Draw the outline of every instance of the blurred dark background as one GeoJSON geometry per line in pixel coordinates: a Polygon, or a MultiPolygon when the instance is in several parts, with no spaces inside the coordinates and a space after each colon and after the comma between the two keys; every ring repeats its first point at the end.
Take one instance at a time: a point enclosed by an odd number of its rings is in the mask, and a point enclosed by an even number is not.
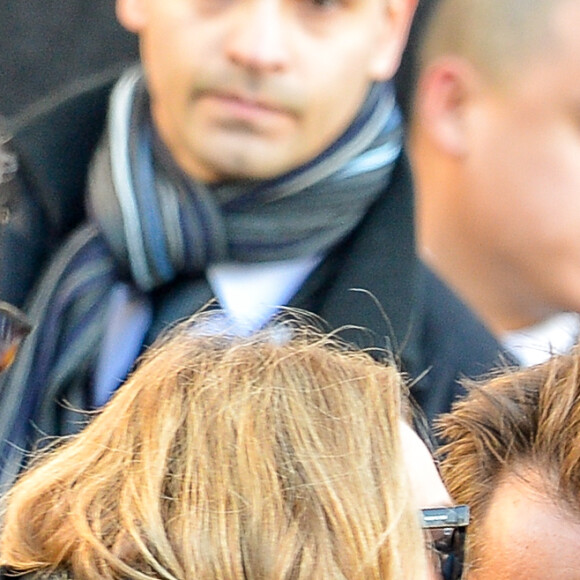
{"type": "Polygon", "coordinates": [[[0,0],[0,114],[9,117],[21,112],[26,106],[73,80],[85,75],[101,71],[117,63],[134,61],[138,55],[136,38],[127,32],[117,23],[114,12],[116,0],[0,0]]]}

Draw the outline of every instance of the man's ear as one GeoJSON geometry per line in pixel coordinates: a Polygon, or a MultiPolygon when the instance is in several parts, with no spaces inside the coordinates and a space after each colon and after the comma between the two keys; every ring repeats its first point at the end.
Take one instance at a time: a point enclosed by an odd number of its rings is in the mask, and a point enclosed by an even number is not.
{"type": "Polygon", "coordinates": [[[470,107],[481,88],[481,80],[472,66],[466,61],[456,57],[441,57],[425,69],[418,80],[413,102],[412,123],[414,130],[428,133],[431,139],[449,154],[459,156],[467,153],[468,143],[469,119],[470,107]]]}
{"type": "Polygon", "coordinates": [[[393,78],[399,67],[403,51],[407,42],[412,21],[417,6],[418,0],[383,0],[385,4],[385,25],[376,51],[370,66],[370,76],[373,81],[385,81],[393,78]]]}
{"type": "Polygon", "coordinates": [[[116,0],[116,12],[117,18],[121,25],[129,31],[135,33],[139,33],[145,25],[147,19],[146,0],[116,0]]]}

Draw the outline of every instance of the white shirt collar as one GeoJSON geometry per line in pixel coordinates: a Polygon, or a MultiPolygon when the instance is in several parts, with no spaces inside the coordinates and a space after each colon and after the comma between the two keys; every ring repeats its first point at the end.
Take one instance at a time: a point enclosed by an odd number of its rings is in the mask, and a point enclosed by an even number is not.
{"type": "Polygon", "coordinates": [[[507,333],[500,339],[505,348],[517,358],[523,366],[531,366],[545,361],[553,354],[562,354],[568,352],[575,343],[578,337],[580,329],[580,314],[571,312],[563,312],[555,315],[533,326],[507,333]]]}
{"type": "Polygon", "coordinates": [[[222,263],[209,266],[206,272],[207,278],[221,306],[239,329],[239,334],[248,334],[263,326],[276,312],[280,307],[287,304],[321,260],[321,256],[311,256],[306,258],[264,263],[222,263]]]}

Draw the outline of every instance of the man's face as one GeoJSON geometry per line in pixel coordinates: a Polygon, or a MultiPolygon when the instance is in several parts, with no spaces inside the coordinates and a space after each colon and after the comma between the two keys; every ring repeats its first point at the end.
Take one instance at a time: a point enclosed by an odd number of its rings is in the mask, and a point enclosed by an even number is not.
{"type": "Polygon", "coordinates": [[[481,275],[490,276],[493,267],[507,299],[509,295],[533,317],[542,317],[556,310],[580,310],[580,33],[580,1],[564,0],[555,4],[550,36],[535,56],[516,71],[508,85],[493,89],[484,88],[469,113],[470,141],[462,180],[455,199],[455,220],[464,240],[478,257],[478,263],[486,266],[481,275]]]}
{"type": "Polygon", "coordinates": [[[561,507],[555,505],[536,485],[532,486],[515,476],[509,476],[496,489],[480,528],[475,531],[477,556],[480,566],[466,575],[467,580],[580,580],[580,521],[576,515],[564,516],[561,507]]]}
{"type": "Polygon", "coordinates": [[[402,50],[415,0],[117,0],[117,10],[120,22],[140,36],[142,59],[150,88],[153,115],[162,137],[183,169],[193,176],[208,181],[240,178],[261,179],[278,175],[296,167],[320,153],[347,127],[364,99],[370,82],[392,77],[402,50]]]}

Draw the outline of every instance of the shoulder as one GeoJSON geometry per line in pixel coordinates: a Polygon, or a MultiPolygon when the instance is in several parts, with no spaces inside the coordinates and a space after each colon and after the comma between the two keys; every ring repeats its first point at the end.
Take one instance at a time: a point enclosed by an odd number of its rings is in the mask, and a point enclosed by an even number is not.
{"type": "Polygon", "coordinates": [[[486,375],[495,369],[504,365],[507,360],[505,351],[497,340],[464,302],[428,267],[424,263],[420,263],[418,285],[419,291],[418,302],[421,308],[421,349],[423,368],[427,371],[413,387],[413,395],[430,420],[442,413],[449,412],[453,402],[466,394],[462,385],[463,379],[474,379],[486,375]]]}

